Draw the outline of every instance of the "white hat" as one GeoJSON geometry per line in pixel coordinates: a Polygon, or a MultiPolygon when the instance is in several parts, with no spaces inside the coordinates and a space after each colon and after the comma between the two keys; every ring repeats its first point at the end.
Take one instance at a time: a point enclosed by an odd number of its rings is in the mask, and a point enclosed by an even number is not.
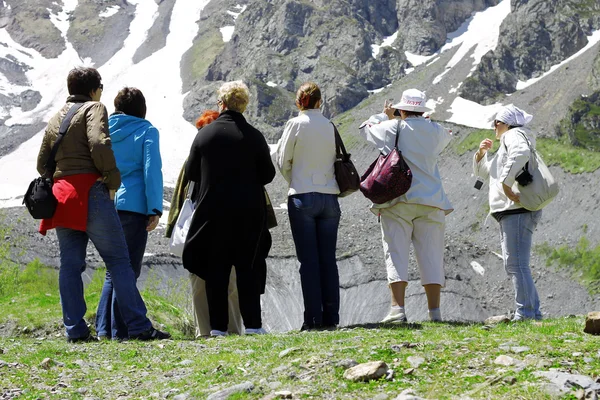
{"type": "Polygon", "coordinates": [[[433,110],[427,107],[426,106],[426,98],[425,93],[416,89],[408,89],[403,92],[402,97],[400,102],[391,106],[392,108],[406,111],[419,112],[427,112],[433,110]]]}
{"type": "Polygon", "coordinates": [[[519,127],[527,125],[533,118],[533,116],[524,111],[517,107],[512,104],[502,107],[498,112],[494,121],[500,121],[510,126],[519,127]]]}

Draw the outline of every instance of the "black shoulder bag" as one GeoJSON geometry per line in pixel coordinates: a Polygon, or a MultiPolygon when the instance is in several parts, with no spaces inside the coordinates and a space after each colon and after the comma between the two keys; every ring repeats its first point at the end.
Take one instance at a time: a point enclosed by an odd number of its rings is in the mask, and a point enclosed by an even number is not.
{"type": "Polygon", "coordinates": [[[340,135],[334,123],[331,123],[334,129],[336,152],[336,159],[334,163],[334,173],[340,192],[339,197],[345,197],[359,190],[360,186],[360,182],[359,175],[354,165],[351,160],[350,155],[346,150],[340,135]]]}
{"type": "Polygon", "coordinates": [[[56,162],[55,158],[59,146],[70,125],[72,119],[74,115],[85,103],[75,103],[69,110],[60,125],[58,137],[52,148],[49,158],[45,165],[45,173],[31,182],[24,196],[23,202],[34,219],[43,219],[52,218],[55,212],[57,204],[57,200],[52,191],[53,181],[53,176],[56,169],[56,162]]]}

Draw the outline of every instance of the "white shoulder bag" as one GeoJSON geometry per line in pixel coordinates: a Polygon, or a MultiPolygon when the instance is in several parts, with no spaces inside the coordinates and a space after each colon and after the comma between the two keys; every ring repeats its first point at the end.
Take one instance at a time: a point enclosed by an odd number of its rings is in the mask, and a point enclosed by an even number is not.
{"type": "Polygon", "coordinates": [[[195,209],[194,205],[191,199],[195,182],[191,181],[190,182],[187,193],[172,233],[169,245],[169,252],[177,256],[182,257],[182,255],[188,232],[191,224],[195,209]]]}
{"type": "Polygon", "coordinates": [[[518,132],[524,136],[530,149],[530,157],[527,170],[531,175],[531,182],[524,186],[515,181],[512,189],[519,196],[521,205],[526,209],[532,211],[536,211],[541,209],[547,205],[556,197],[559,192],[559,187],[558,183],[552,175],[539,154],[533,146],[525,133],[520,130],[518,132]]]}

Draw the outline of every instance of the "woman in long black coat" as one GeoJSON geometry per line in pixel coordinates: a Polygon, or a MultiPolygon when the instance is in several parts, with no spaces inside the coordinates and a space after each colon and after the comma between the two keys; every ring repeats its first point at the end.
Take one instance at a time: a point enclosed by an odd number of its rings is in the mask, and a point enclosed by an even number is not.
{"type": "Polygon", "coordinates": [[[229,278],[232,264],[236,269],[240,308],[247,334],[266,332],[262,329],[260,299],[265,273],[265,243],[268,233],[266,226],[266,201],[263,187],[272,181],[275,175],[275,169],[271,160],[269,147],[261,132],[248,123],[242,114],[245,110],[249,99],[248,87],[240,81],[225,83],[218,91],[219,118],[201,130],[194,140],[186,166],[186,175],[193,181],[200,183],[194,194],[196,209],[187,238],[182,258],[184,267],[206,281],[207,296],[212,336],[226,335],[228,321],[227,302],[229,278]]]}

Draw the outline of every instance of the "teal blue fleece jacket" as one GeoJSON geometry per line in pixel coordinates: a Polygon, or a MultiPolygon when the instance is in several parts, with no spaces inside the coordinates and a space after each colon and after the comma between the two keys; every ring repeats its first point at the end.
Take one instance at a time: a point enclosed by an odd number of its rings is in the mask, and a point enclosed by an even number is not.
{"type": "Polygon", "coordinates": [[[117,210],[134,212],[147,215],[162,215],[163,207],[163,187],[162,164],[159,145],[159,132],[148,120],[116,112],[109,117],[109,131],[117,166],[121,173],[122,183],[115,196],[115,203],[117,210]]]}

